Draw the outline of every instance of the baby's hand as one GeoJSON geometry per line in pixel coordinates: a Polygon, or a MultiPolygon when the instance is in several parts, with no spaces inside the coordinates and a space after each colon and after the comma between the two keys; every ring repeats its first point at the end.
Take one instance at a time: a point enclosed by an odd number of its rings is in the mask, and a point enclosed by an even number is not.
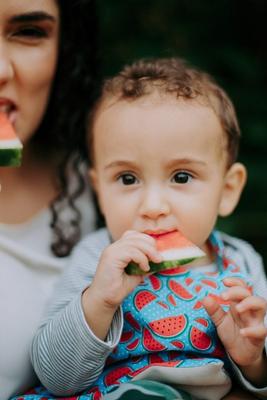
{"type": "Polygon", "coordinates": [[[125,269],[130,262],[134,262],[139,265],[142,270],[149,273],[149,260],[157,263],[162,261],[161,256],[156,249],[155,242],[153,238],[146,234],[134,231],[126,231],[120,239],[113,243],[105,249],[101,257],[91,288],[102,302],[111,307],[117,308],[126,296],[138,285],[143,282],[144,276],[131,276],[125,273],[125,269]]]}
{"type": "Polygon", "coordinates": [[[216,300],[208,296],[203,301],[203,305],[213,321],[217,329],[218,334],[225,348],[235,363],[241,367],[245,367],[258,364],[263,358],[263,352],[267,330],[264,324],[264,318],[267,306],[267,302],[261,297],[251,295],[250,290],[242,280],[237,278],[226,278],[223,282],[229,289],[221,295],[222,299],[230,302],[229,310],[225,312],[216,300]]]}

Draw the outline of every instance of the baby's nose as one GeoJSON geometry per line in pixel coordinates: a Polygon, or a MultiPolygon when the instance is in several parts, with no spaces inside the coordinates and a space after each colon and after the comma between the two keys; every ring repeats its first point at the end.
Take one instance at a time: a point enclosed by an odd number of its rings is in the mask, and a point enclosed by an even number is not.
{"type": "Polygon", "coordinates": [[[154,188],[152,189],[146,190],[143,197],[140,209],[141,216],[152,219],[156,219],[161,216],[163,216],[169,214],[170,210],[169,202],[168,201],[167,197],[160,188],[154,188]]]}

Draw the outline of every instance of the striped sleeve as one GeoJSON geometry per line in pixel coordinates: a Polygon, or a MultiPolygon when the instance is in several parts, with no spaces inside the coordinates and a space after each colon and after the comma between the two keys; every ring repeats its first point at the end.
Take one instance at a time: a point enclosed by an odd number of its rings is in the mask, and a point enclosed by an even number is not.
{"type": "Polygon", "coordinates": [[[93,334],[85,320],[81,303],[81,295],[85,288],[91,283],[98,261],[103,250],[109,243],[107,232],[103,230],[89,236],[76,249],[68,267],[56,288],[54,297],[48,310],[47,315],[34,338],[31,351],[31,355],[34,368],[40,380],[53,394],[61,396],[69,396],[83,390],[93,383],[102,371],[107,358],[119,341],[123,323],[122,312],[119,308],[114,317],[106,341],[102,341],[93,334]]]}

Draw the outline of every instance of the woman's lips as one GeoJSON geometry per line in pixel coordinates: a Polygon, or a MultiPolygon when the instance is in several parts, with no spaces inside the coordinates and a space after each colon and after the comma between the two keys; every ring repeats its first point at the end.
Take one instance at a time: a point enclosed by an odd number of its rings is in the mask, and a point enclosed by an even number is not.
{"type": "Polygon", "coordinates": [[[17,109],[16,105],[15,104],[12,100],[9,99],[4,97],[0,97],[0,112],[6,114],[8,116],[14,113],[17,109]]]}
{"type": "Polygon", "coordinates": [[[13,102],[11,100],[7,99],[0,98],[0,113],[3,113],[7,115],[9,121],[14,125],[17,117],[17,108],[13,102]]]}

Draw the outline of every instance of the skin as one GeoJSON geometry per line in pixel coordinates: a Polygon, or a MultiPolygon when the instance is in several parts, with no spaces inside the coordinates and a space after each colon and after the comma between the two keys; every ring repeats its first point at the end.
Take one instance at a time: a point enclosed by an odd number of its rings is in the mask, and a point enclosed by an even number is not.
{"type": "Polygon", "coordinates": [[[59,10],[55,0],[27,0],[23,1],[17,0],[11,0],[7,2],[0,2],[0,110],[6,112],[24,146],[23,153],[23,165],[19,168],[0,168],[2,190],[0,201],[0,218],[3,223],[18,223],[26,221],[49,203],[56,194],[56,186],[54,181],[55,167],[53,163],[49,163],[45,160],[36,159],[30,145],[30,141],[41,121],[45,112],[56,70],[57,62],[60,20],[59,22],[59,10]],[[10,108],[5,109],[6,105],[12,104],[10,108]]]}
{"type": "MultiPolygon", "coordinates": [[[[207,247],[207,239],[215,224],[218,215],[225,216],[230,214],[237,204],[246,179],[246,171],[242,164],[236,163],[227,169],[227,158],[224,133],[217,117],[211,108],[206,107],[195,101],[184,101],[156,93],[130,102],[121,100],[110,99],[103,102],[95,118],[93,129],[94,168],[89,172],[99,200],[99,204],[114,242],[106,248],[102,255],[92,284],[83,294],[82,302],[86,319],[90,327],[99,338],[104,340],[110,327],[114,314],[123,300],[144,278],[137,276],[128,276],[124,270],[130,261],[137,262],[144,271],[149,272],[148,259],[159,263],[160,255],[156,252],[154,239],[147,234],[178,230],[207,253],[206,263],[214,260],[207,247]]],[[[257,384],[262,383],[266,366],[266,361],[263,356],[264,340],[266,336],[263,320],[266,309],[266,302],[262,299],[251,295],[250,291],[240,281],[227,279],[224,284],[228,287],[223,296],[232,302],[229,312],[225,313],[217,302],[209,297],[205,299],[204,306],[216,325],[218,333],[227,351],[251,381],[257,384]]]]}

